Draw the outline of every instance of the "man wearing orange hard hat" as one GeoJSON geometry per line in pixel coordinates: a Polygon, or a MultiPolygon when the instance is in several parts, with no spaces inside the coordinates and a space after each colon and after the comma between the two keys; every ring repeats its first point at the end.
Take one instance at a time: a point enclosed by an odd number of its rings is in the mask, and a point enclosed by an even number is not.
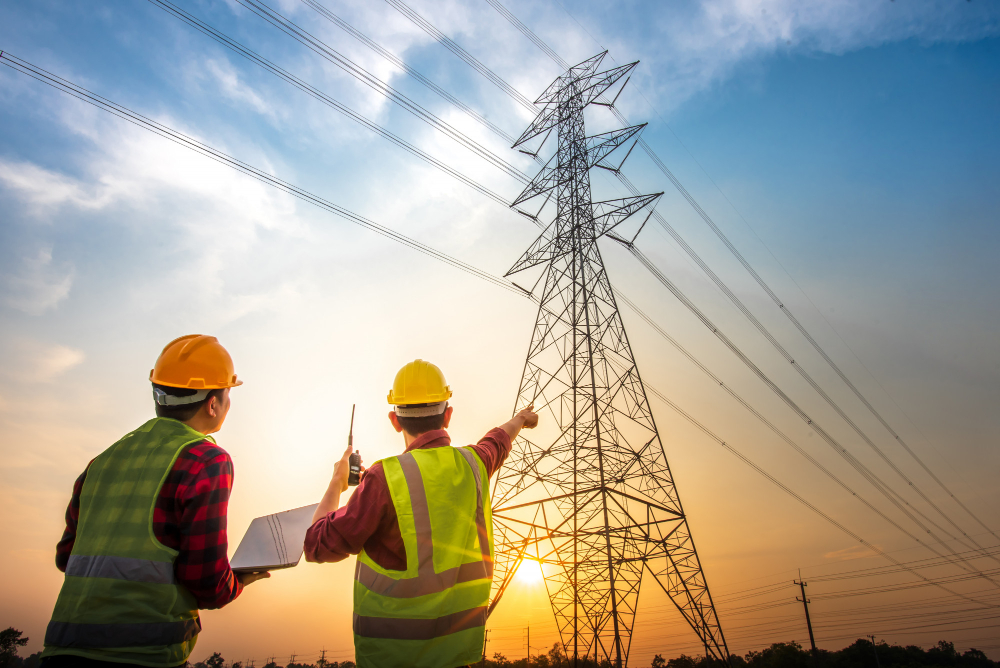
{"type": "Polygon", "coordinates": [[[501,468],[520,429],[535,427],[539,419],[530,405],[504,424],[489,431],[476,445],[453,448],[447,430],[454,412],[448,401],[453,394],[438,366],[417,359],[398,371],[387,399],[394,409],[387,414],[395,431],[403,435],[404,453],[378,461],[365,471],[356,492],[341,509],[340,496],[347,489],[350,446],[335,467],[332,482],[316,510],[305,540],[304,553],[307,561],[334,562],[359,554],[355,571],[353,630],[357,668],[452,668],[478,663],[483,648],[487,609],[493,569],[493,546],[488,479],[501,468]]]}
{"type": "Polygon", "coordinates": [[[228,562],[227,507],[233,481],[233,463],[210,435],[220,430],[230,409],[229,389],[240,385],[231,357],[214,336],[190,335],[177,338],[164,348],[150,373],[156,416],[94,458],[76,481],[66,516],[66,528],[57,548],[56,565],[66,575],[44,638],[43,668],[144,666],[169,668],[186,664],[201,628],[198,610],[221,608],[239,596],[244,586],[269,573],[234,575],[228,562]]]}

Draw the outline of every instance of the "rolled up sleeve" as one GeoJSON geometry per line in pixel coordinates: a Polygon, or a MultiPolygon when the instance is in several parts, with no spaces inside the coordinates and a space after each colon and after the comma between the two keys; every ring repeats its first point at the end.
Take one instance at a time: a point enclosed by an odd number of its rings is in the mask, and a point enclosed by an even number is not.
{"type": "Polygon", "coordinates": [[[304,554],[307,561],[325,563],[341,561],[349,556],[358,554],[372,535],[377,531],[387,518],[390,509],[393,521],[395,516],[384,473],[380,463],[375,462],[362,476],[357,489],[344,506],[318,520],[308,529],[304,544],[304,554]]]}
{"type": "Polygon", "coordinates": [[[489,476],[494,475],[502,466],[511,451],[512,445],[511,439],[504,429],[498,427],[491,430],[475,445],[471,446],[483,462],[487,470],[489,476]]]}

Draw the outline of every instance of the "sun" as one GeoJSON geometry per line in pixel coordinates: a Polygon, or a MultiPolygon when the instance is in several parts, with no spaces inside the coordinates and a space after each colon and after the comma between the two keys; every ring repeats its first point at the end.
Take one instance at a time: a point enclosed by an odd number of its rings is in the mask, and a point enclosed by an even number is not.
{"type": "Polygon", "coordinates": [[[540,562],[533,559],[524,558],[517,569],[516,576],[517,580],[523,584],[530,585],[535,585],[540,584],[543,580],[543,574],[540,562]]]}

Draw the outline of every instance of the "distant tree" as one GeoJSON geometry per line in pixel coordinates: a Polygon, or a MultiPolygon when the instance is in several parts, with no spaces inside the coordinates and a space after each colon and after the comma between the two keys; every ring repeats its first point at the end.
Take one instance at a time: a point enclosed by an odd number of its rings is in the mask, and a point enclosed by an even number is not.
{"type": "Polygon", "coordinates": [[[278,665],[275,661],[271,660],[265,664],[263,668],[282,668],[282,666],[278,665]]]}
{"type": "Polygon", "coordinates": [[[651,664],[651,668],[665,668],[667,664],[665,660],[662,655],[656,654],[653,659],[651,664]]]}
{"type": "Polygon", "coordinates": [[[28,642],[29,638],[26,637],[22,638],[22,632],[12,627],[10,627],[0,632],[0,668],[8,668],[14,665],[15,660],[19,662],[18,652],[17,648],[25,646],[28,642]]]}
{"type": "Polygon", "coordinates": [[[207,668],[224,668],[225,660],[219,652],[214,652],[205,662],[207,668]]]}
{"type": "Polygon", "coordinates": [[[230,668],[242,668],[243,665],[242,662],[236,661],[231,664],[230,668]]]}
{"type": "Polygon", "coordinates": [[[670,660],[666,662],[667,668],[698,668],[700,661],[699,662],[700,657],[690,657],[681,653],[681,656],[670,660]]]}
{"type": "Polygon", "coordinates": [[[496,668],[504,668],[510,666],[511,662],[500,652],[495,652],[493,656],[492,662],[496,668]]]}

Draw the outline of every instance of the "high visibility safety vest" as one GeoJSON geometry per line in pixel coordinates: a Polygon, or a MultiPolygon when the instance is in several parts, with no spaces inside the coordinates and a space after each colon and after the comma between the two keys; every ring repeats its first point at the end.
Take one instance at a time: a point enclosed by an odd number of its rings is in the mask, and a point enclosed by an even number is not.
{"type": "Polygon", "coordinates": [[[201,626],[194,596],[175,580],[174,563],[178,552],[161,544],[154,535],[152,521],[157,496],[178,455],[187,446],[210,438],[176,420],[156,417],[121,439],[96,458],[89,466],[80,497],[80,513],[75,542],[67,565],[64,582],[45,636],[43,657],[70,654],[94,659],[156,667],[183,665],[193,649],[201,626]]]}
{"type": "Polygon", "coordinates": [[[449,668],[480,662],[484,643],[486,616],[493,571],[493,544],[487,470],[472,448],[441,447],[416,450],[381,461],[406,550],[406,571],[382,569],[363,550],[358,556],[354,589],[354,621],[355,659],[359,668],[388,668],[398,666],[414,668],[449,668]]]}

